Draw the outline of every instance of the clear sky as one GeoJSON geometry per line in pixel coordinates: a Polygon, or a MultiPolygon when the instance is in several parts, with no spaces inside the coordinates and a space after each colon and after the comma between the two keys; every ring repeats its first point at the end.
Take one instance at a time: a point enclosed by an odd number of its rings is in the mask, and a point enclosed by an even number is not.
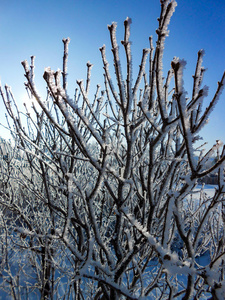
{"type": "MultiPolygon", "coordinates": [[[[86,79],[86,63],[89,61],[94,64],[92,71],[92,88],[98,83],[103,84],[102,75],[103,71],[99,48],[105,43],[108,61],[112,64],[108,30],[107,25],[113,21],[117,22],[118,41],[123,40],[123,22],[127,16],[132,18],[131,34],[134,70],[138,70],[143,48],[149,47],[148,38],[151,34],[156,39],[155,31],[160,10],[160,0],[49,0],[0,0],[0,74],[2,85],[6,83],[11,86],[18,103],[22,103],[25,92],[23,84],[25,80],[20,62],[25,59],[29,61],[31,54],[36,56],[35,80],[38,89],[44,96],[45,86],[42,77],[44,68],[48,66],[55,70],[62,67],[63,45],[61,41],[63,37],[70,37],[68,70],[69,76],[69,89],[72,98],[76,79],[86,79]]],[[[185,86],[190,96],[198,49],[205,49],[204,65],[208,70],[205,75],[204,83],[210,87],[209,94],[205,106],[209,103],[217,87],[217,81],[221,79],[225,66],[225,0],[178,0],[178,5],[169,26],[170,35],[165,44],[164,74],[166,74],[173,56],[184,58],[187,62],[185,73],[185,86]]],[[[218,138],[225,142],[225,90],[219,103],[211,115],[209,125],[201,132],[204,138],[211,146],[218,138]]],[[[1,100],[0,105],[0,122],[5,124],[4,108],[1,100]]],[[[0,135],[6,136],[6,131],[0,126],[0,135]]]]}

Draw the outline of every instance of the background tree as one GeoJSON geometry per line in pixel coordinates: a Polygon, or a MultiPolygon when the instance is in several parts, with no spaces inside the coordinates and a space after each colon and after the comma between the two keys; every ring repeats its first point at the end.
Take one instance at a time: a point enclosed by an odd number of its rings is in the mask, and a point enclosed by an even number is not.
{"type": "Polygon", "coordinates": [[[116,88],[110,75],[105,46],[100,48],[104,71],[104,88],[101,92],[99,84],[92,101],[88,100],[92,65],[88,62],[86,83],[78,80],[74,98],[70,98],[67,91],[67,63],[69,39],[64,39],[63,70],[53,71],[47,67],[43,76],[47,85],[47,96],[44,101],[38,94],[34,80],[34,59],[32,55],[30,67],[27,61],[22,62],[27,82],[25,86],[32,102],[32,112],[27,109],[25,114],[19,111],[10,88],[5,85],[5,92],[1,87],[1,95],[13,124],[10,129],[15,143],[15,149],[11,148],[9,158],[1,161],[3,184],[0,201],[3,209],[1,217],[2,253],[8,258],[11,251],[13,259],[1,260],[1,287],[16,299],[21,297],[21,285],[27,296],[37,294],[44,299],[64,297],[70,299],[192,299],[207,298],[220,299],[225,292],[224,277],[224,171],[225,149],[219,141],[206,153],[194,144],[200,139],[199,134],[221,93],[224,84],[225,72],[219,82],[216,92],[208,107],[203,111],[203,100],[209,89],[201,84],[205,70],[202,66],[203,50],[199,50],[196,66],[191,97],[187,98],[183,82],[184,61],[175,57],[165,79],[163,75],[163,53],[168,24],[176,6],[176,1],[162,1],[155,50],[150,36],[150,49],[144,49],[137,77],[133,80],[130,34],[131,19],[127,18],[124,23],[125,31],[122,43],[127,58],[124,68],[120,61],[119,49],[116,38],[116,23],[108,26],[111,40],[116,88]],[[217,170],[219,183],[212,196],[208,196],[202,188],[196,200],[195,190],[198,180],[217,170]],[[206,169],[206,163],[216,150],[218,159],[212,166],[206,169]]]}

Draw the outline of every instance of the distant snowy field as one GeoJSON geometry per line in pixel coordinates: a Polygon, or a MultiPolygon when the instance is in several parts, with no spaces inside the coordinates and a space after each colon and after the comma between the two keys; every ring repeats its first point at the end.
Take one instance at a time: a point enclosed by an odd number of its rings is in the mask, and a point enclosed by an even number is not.
{"type": "MultiPolygon", "coordinates": [[[[213,185],[205,184],[204,186],[204,190],[206,194],[210,197],[212,197],[214,195],[215,189],[217,186],[218,185],[213,185]]],[[[202,185],[198,185],[195,189],[195,191],[199,191],[199,193],[202,187],[202,185]]]]}

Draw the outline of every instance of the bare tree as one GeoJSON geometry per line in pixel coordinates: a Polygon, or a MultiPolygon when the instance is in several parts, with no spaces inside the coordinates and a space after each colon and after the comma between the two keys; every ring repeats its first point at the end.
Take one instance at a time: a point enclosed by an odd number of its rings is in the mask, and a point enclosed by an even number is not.
{"type": "Polygon", "coordinates": [[[22,62],[27,82],[25,86],[32,102],[32,111],[20,112],[9,86],[1,89],[1,95],[14,127],[10,128],[16,146],[8,160],[1,159],[2,174],[1,203],[3,208],[1,218],[2,251],[7,255],[12,251],[14,259],[1,261],[2,270],[8,268],[6,273],[2,272],[1,287],[12,294],[15,300],[21,298],[21,285],[28,295],[35,293],[45,299],[61,298],[68,299],[206,299],[222,299],[225,292],[224,275],[225,268],[224,261],[225,252],[224,239],[224,171],[225,149],[219,140],[208,152],[203,152],[203,146],[195,146],[196,141],[200,140],[199,133],[205,124],[222,91],[225,79],[225,72],[208,107],[203,111],[203,101],[209,89],[201,84],[205,70],[202,66],[203,50],[199,50],[193,82],[193,89],[189,99],[184,88],[183,77],[184,61],[174,57],[165,80],[163,76],[163,54],[168,25],[176,6],[176,1],[161,1],[161,12],[158,22],[156,46],[154,50],[152,36],[149,40],[151,49],[144,49],[137,78],[133,80],[130,34],[131,19],[127,18],[124,23],[125,31],[122,43],[126,56],[125,71],[122,67],[116,37],[116,23],[108,26],[111,40],[116,88],[110,75],[105,46],[100,49],[104,71],[104,88],[102,92],[99,85],[91,102],[89,95],[90,80],[92,64],[87,63],[87,82],[77,81],[78,87],[72,100],[67,93],[67,63],[69,39],[64,39],[63,70],[53,71],[47,67],[43,76],[47,85],[47,96],[44,101],[39,95],[34,82],[34,56],[31,57],[31,65],[26,61],[22,62]],[[196,187],[200,179],[215,171],[218,175],[218,182],[213,195],[206,195],[203,185],[199,192],[196,187]],[[21,264],[16,274],[12,266],[18,265],[16,259],[19,255],[27,260],[27,264],[21,264]],[[207,162],[216,150],[218,159],[207,169],[207,162]],[[28,269],[33,280],[23,279],[21,274],[28,269]]]}

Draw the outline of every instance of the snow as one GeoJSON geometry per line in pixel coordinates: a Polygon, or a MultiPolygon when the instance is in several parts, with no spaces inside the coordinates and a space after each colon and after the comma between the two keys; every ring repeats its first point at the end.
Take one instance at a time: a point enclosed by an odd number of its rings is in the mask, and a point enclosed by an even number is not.
{"type": "MultiPolygon", "coordinates": [[[[205,269],[209,287],[214,287],[218,279],[218,272],[223,256],[219,257],[210,267],[215,250],[211,250],[217,241],[216,232],[221,222],[221,215],[215,214],[216,230],[213,222],[207,227],[208,215],[219,210],[219,206],[215,186],[205,185],[204,189],[199,185],[194,188],[198,170],[193,149],[194,129],[198,121],[196,111],[190,124],[191,111],[200,105],[202,98],[208,92],[206,87],[199,91],[200,83],[193,92],[195,98],[199,96],[199,100],[192,99],[188,108],[183,83],[183,72],[186,62],[175,57],[172,63],[173,68],[165,86],[162,72],[164,43],[168,31],[167,27],[177,3],[172,0],[160,1],[163,10],[159,24],[154,70],[150,70],[150,76],[154,76],[150,87],[147,82],[145,68],[147,56],[153,48],[151,38],[150,43],[151,50],[144,49],[138,77],[132,93],[132,62],[129,39],[131,21],[126,18],[124,44],[127,61],[127,75],[123,81],[116,35],[116,22],[109,26],[118,93],[114,89],[105,55],[105,46],[100,48],[105,72],[105,84],[107,100],[103,100],[105,96],[103,91],[98,97],[99,85],[93,103],[88,98],[91,64],[88,63],[86,89],[81,79],[77,82],[79,86],[79,96],[75,95],[75,101],[69,98],[66,91],[66,83],[68,40],[64,39],[64,65],[63,70],[52,71],[49,67],[45,71],[45,79],[54,99],[53,106],[57,105],[70,132],[64,131],[54,120],[47,105],[38,98],[47,117],[56,128],[55,132],[61,134],[54,141],[65,144],[60,150],[51,151],[47,139],[43,148],[31,141],[22,132],[20,136],[25,143],[29,142],[30,147],[25,150],[33,159],[43,163],[51,175],[43,182],[52,183],[45,190],[49,193],[48,197],[41,195],[41,206],[52,211],[43,217],[40,210],[34,211],[30,220],[32,226],[14,225],[16,235],[11,238],[13,257],[11,263],[12,269],[20,268],[17,258],[19,254],[15,246],[17,242],[21,247],[27,243],[27,249],[32,253],[29,241],[34,240],[42,241],[36,245],[42,250],[51,253],[46,260],[56,269],[57,284],[64,285],[63,276],[68,276],[68,285],[72,285],[78,278],[87,289],[88,284],[100,289],[104,285],[113,287],[126,297],[144,299],[146,288],[153,287],[152,295],[157,296],[157,290],[166,290],[163,298],[167,297],[170,286],[173,299],[173,292],[180,292],[182,284],[186,287],[188,275],[192,275],[194,279],[205,269]],[[175,75],[176,94],[173,90],[171,113],[168,86],[172,75],[175,75]],[[139,98],[139,105],[135,107],[140,82],[144,85],[139,98]],[[89,133],[96,146],[92,147],[85,135],[89,133]],[[131,289],[131,283],[134,278],[137,286],[131,289]],[[44,151],[46,147],[51,152],[52,158],[44,151]],[[63,89],[61,85],[61,75],[63,75],[63,89]],[[111,105],[111,114],[106,106],[111,105]],[[185,156],[185,149],[185,145],[189,155],[185,156]],[[172,150],[176,146],[177,154],[172,150]],[[70,160],[75,160],[74,167],[70,160]],[[57,175],[54,183],[53,174],[57,175]],[[153,96],[155,87],[157,94],[153,96]],[[172,122],[168,125],[167,118],[172,122]],[[118,275],[119,281],[114,280],[118,275]]],[[[213,151],[217,151],[222,145],[219,140],[214,148],[200,162],[203,168],[213,151]]],[[[33,60],[31,70],[27,62],[23,62],[27,79],[33,79],[33,60]]],[[[206,119],[224,84],[223,78],[207,113],[202,122],[206,119]]],[[[201,78],[201,66],[203,51],[200,51],[196,76],[201,78]]],[[[224,283],[215,291],[220,298],[224,290],[224,283]]],[[[38,184],[32,191],[35,196],[41,190],[38,184]]],[[[31,201],[29,209],[36,210],[31,201]]],[[[31,180],[23,185],[31,185],[31,180]]],[[[14,272],[12,277],[16,277],[18,272],[14,272]]],[[[37,269],[42,268],[39,262],[37,269]]],[[[222,178],[219,185],[223,186],[222,178]]],[[[46,127],[51,128],[50,122],[46,127]]],[[[23,266],[24,271],[29,270],[23,266]]],[[[22,208],[20,214],[24,213],[22,208]]]]}
{"type": "MultiPolygon", "coordinates": [[[[210,197],[212,197],[214,195],[215,189],[218,186],[208,184],[204,184],[204,192],[210,197]]],[[[197,190],[200,194],[201,188],[202,190],[202,185],[198,185],[195,189],[196,192],[197,190]]],[[[199,194],[195,194],[194,198],[195,197],[197,199],[199,199],[199,194]]]]}

